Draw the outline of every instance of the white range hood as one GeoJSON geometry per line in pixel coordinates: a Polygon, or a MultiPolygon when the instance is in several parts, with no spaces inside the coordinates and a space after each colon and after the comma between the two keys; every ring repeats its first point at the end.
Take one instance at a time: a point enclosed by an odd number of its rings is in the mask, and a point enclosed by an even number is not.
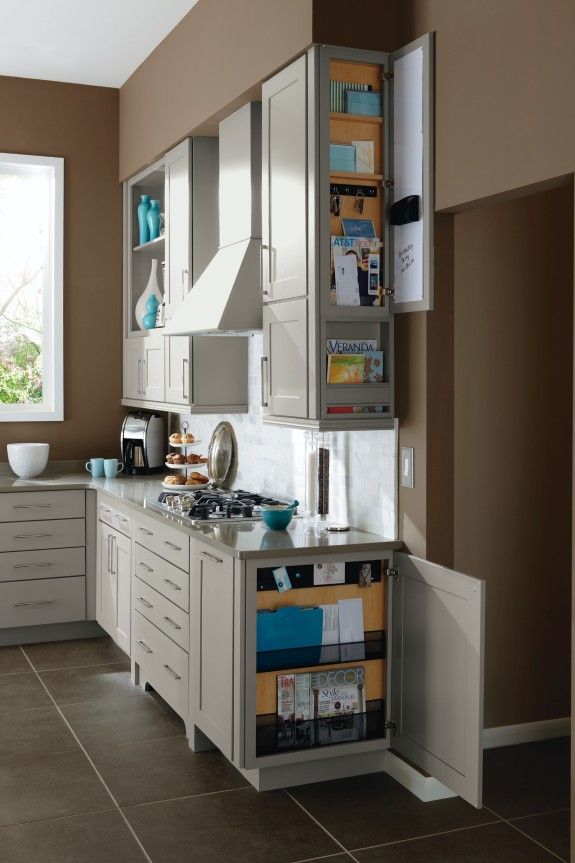
{"type": "Polygon", "coordinates": [[[164,329],[164,335],[183,335],[199,333],[228,333],[247,332],[262,329],[261,254],[261,103],[249,103],[221,122],[219,128],[219,205],[220,245],[216,254],[189,292],[186,298],[164,329]]]}

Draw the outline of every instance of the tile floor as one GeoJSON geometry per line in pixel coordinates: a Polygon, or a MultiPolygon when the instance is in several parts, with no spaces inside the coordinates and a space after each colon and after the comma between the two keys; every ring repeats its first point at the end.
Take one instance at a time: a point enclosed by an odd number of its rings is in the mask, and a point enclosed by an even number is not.
{"type": "Polygon", "coordinates": [[[156,695],[131,686],[126,657],[108,638],[0,649],[0,862],[5,863],[190,863],[292,863],[315,860],[364,863],[399,863],[403,861],[433,863],[542,863],[569,859],[569,741],[565,739],[488,751],[485,757],[484,808],[478,811],[456,798],[424,804],[384,774],[257,794],[218,752],[192,754],[186,744],[183,724],[156,695]]]}

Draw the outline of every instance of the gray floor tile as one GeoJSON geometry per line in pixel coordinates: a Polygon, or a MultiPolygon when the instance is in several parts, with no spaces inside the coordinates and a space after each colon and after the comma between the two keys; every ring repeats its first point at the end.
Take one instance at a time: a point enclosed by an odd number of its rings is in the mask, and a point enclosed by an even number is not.
{"type": "Polygon", "coordinates": [[[491,814],[474,808],[458,798],[424,803],[386,774],[378,773],[368,775],[298,787],[289,790],[298,801],[348,849],[390,842],[457,828],[478,825],[495,819],[491,814]]]}
{"type": "Polygon", "coordinates": [[[71,667],[89,666],[122,662],[126,660],[126,656],[109,637],[94,638],[25,645],[24,648],[26,653],[36,670],[44,670],[71,667]]]}
{"type": "Polygon", "coordinates": [[[112,802],[85,756],[79,752],[39,756],[34,758],[11,759],[0,764],[0,826],[111,809],[112,802]]]}
{"type": "Polygon", "coordinates": [[[30,671],[22,673],[0,675],[0,714],[17,710],[50,706],[52,702],[35,674],[30,671]]]}
{"type": "Polygon", "coordinates": [[[22,652],[18,646],[6,646],[0,648],[0,674],[11,673],[21,671],[30,671],[30,666],[22,652]]]}
{"type": "Polygon", "coordinates": [[[512,822],[519,829],[540,843],[563,859],[568,861],[570,854],[570,814],[568,810],[562,812],[545,814],[517,819],[512,822]]]}
{"type": "Polygon", "coordinates": [[[122,805],[136,804],[223,790],[247,785],[241,774],[218,752],[192,753],[184,736],[126,744],[112,748],[104,747],[91,750],[90,754],[96,766],[118,802],[122,805]]]}
{"type": "Polygon", "coordinates": [[[62,711],[80,740],[87,749],[98,747],[110,747],[120,744],[166,737],[172,737],[185,734],[184,723],[175,713],[157,702],[151,695],[145,697],[107,702],[103,701],[62,706],[62,711]]]}
{"type": "Polygon", "coordinates": [[[555,858],[503,822],[496,824],[429,837],[364,851],[355,851],[354,856],[362,863],[552,863],[555,858]]]}
{"type": "Polygon", "coordinates": [[[79,746],[55,707],[0,712],[0,760],[11,758],[26,757],[72,751],[79,751],[79,746]]]}
{"type": "Polygon", "coordinates": [[[124,810],[146,850],[155,863],[222,863],[226,861],[237,863],[289,863],[311,857],[340,852],[340,848],[281,791],[259,793],[252,789],[239,790],[170,802],[131,807],[124,810]]]}
{"type": "Polygon", "coordinates": [[[130,666],[129,661],[115,664],[46,671],[38,672],[57,704],[61,705],[92,701],[145,697],[144,689],[132,684],[130,678],[130,666]]]}
{"type": "Polygon", "coordinates": [[[96,815],[84,815],[64,819],[23,824],[0,830],[0,860],[4,863],[30,863],[35,860],[44,863],[108,863],[142,863],[146,858],[118,812],[108,812],[96,815]]]}
{"type": "Polygon", "coordinates": [[[569,807],[570,783],[570,743],[568,737],[534,743],[487,750],[484,755],[484,804],[506,819],[569,807]]]}

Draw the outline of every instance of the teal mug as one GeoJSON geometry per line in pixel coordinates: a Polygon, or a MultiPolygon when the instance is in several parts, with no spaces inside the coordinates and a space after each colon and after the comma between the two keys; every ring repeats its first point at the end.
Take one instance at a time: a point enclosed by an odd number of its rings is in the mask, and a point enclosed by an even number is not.
{"type": "Polygon", "coordinates": [[[104,471],[106,478],[115,478],[119,473],[123,471],[124,466],[123,463],[114,458],[115,459],[104,459],[104,471]]]}
{"type": "Polygon", "coordinates": [[[85,468],[95,478],[104,476],[104,458],[92,458],[86,463],[85,468]]]}

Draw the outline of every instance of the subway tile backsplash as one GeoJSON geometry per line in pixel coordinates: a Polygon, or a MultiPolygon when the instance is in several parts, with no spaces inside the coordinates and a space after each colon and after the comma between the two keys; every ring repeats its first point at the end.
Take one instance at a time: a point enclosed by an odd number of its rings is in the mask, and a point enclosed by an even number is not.
{"type": "MultiPolygon", "coordinates": [[[[202,450],[206,455],[210,437],[216,425],[223,420],[229,421],[234,428],[237,446],[237,458],[230,486],[272,494],[282,498],[304,500],[304,464],[305,440],[303,431],[264,425],[260,403],[260,358],[262,351],[262,334],[250,335],[249,356],[249,413],[225,415],[171,415],[171,432],[185,420],[193,433],[201,438],[204,445],[202,450]]],[[[396,484],[397,432],[380,431],[331,432],[330,515],[336,520],[393,538],[397,535],[396,520],[396,484]]]]}

